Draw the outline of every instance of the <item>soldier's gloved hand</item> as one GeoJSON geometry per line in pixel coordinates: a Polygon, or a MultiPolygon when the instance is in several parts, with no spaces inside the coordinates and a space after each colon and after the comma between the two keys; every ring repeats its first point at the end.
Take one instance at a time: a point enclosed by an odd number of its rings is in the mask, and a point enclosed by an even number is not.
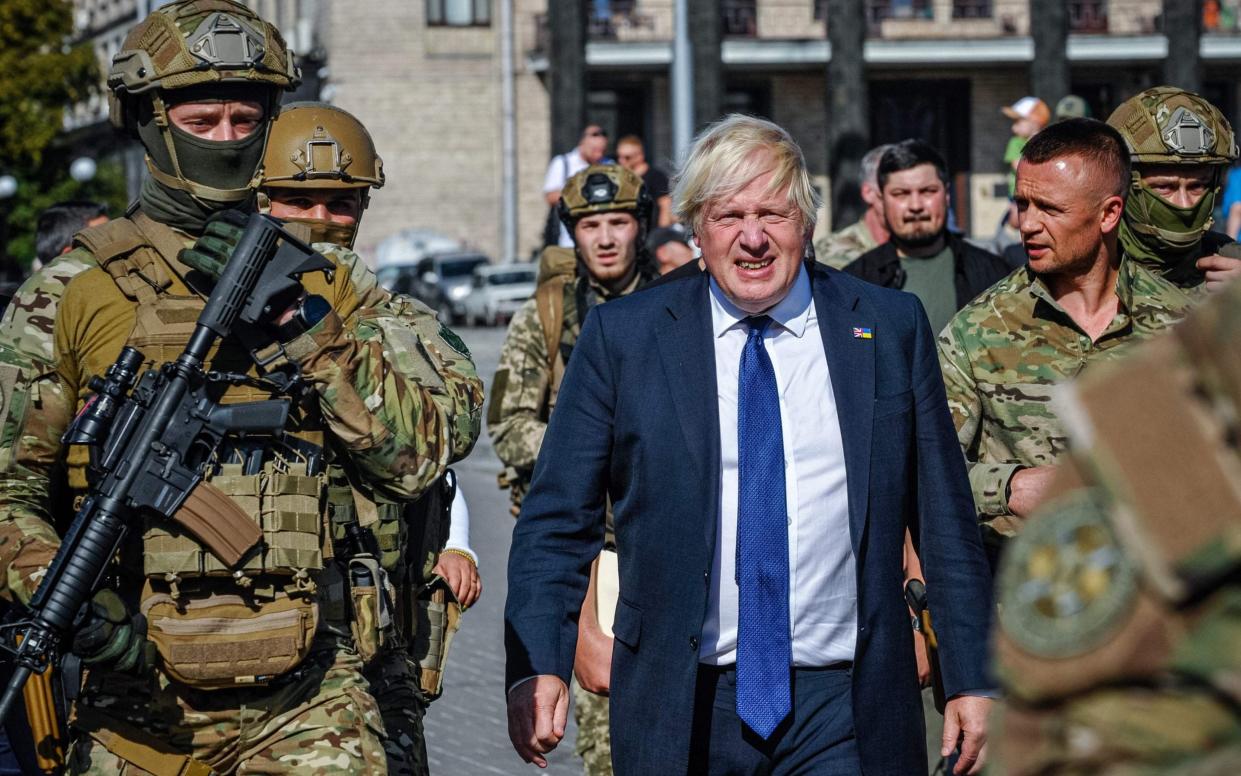
{"type": "Polygon", "coordinates": [[[154,664],[154,646],[146,638],[147,627],[145,618],[140,614],[131,614],[122,599],[111,589],[105,588],[97,592],[80,610],[74,624],[72,650],[87,665],[109,667],[118,671],[141,673],[154,664]]]}
{"type": "Polygon", "coordinates": [[[203,234],[198,239],[194,245],[179,252],[178,257],[182,262],[213,280],[218,279],[231,258],[245,230],[249,217],[240,211],[231,209],[218,212],[206,223],[203,234]]]}

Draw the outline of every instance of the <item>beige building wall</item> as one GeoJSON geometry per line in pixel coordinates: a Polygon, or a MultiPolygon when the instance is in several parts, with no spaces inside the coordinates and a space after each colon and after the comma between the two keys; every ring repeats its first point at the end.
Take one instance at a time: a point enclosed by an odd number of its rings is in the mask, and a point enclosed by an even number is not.
{"type": "MultiPolygon", "coordinates": [[[[426,26],[424,0],[371,0],[364,6],[332,2],[325,37],[330,63],[328,98],[367,124],[384,161],[387,184],[374,194],[358,237],[365,256],[383,239],[406,228],[434,229],[498,259],[502,241],[501,76],[498,17],[487,27],[426,26]]],[[[526,52],[534,47],[534,11],[542,11],[542,2],[518,2],[515,48],[520,249],[524,251],[537,239],[546,210],[539,191],[547,162],[547,93],[540,80],[526,69],[526,52]]]]}

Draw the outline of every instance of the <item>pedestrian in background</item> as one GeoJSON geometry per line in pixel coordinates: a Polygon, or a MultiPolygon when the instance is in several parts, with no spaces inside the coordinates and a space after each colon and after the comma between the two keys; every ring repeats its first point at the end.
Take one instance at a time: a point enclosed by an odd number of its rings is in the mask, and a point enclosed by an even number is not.
{"type": "Polygon", "coordinates": [[[642,141],[637,135],[627,135],[618,140],[616,148],[617,162],[641,177],[656,206],[656,227],[666,227],[674,223],[669,178],[665,172],[649,164],[646,158],[642,141]]]}
{"type": "Polygon", "coordinates": [[[889,237],[877,175],[880,159],[892,145],[884,144],[869,150],[861,160],[860,194],[867,207],[859,221],[821,238],[814,245],[817,260],[831,267],[843,268],[866,252],[885,243],[889,237]]]}
{"type": "Polygon", "coordinates": [[[693,260],[694,252],[689,243],[689,236],[679,227],[673,226],[653,230],[647,242],[647,250],[654,258],[658,265],[659,274],[663,275],[693,260]]]}
{"type": "Polygon", "coordinates": [[[36,245],[36,256],[31,267],[32,272],[36,271],[71,249],[74,235],[85,228],[96,226],[107,222],[109,217],[107,205],[87,200],[74,200],[56,203],[40,213],[37,221],[35,241],[36,245]]]}
{"type": "Polygon", "coordinates": [[[958,310],[1009,272],[1010,268],[1001,258],[969,243],[947,228],[949,203],[947,166],[941,155],[930,145],[920,140],[910,139],[891,146],[882,156],[877,171],[877,180],[886,230],[891,235],[888,242],[865,253],[843,270],[869,282],[886,287],[905,290],[917,296],[925,309],[933,330],[939,332],[958,310]]]}
{"type": "Polygon", "coordinates": [[[571,249],[574,245],[573,237],[561,222],[556,208],[566,182],[574,175],[591,165],[598,164],[605,160],[608,144],[607,133],[600,125],[592,123],[584,127],[576,148],[553,157],[548,166],[545,176],[543,188],[545,200],[550,207],[544,230],[544,246],[557,245],[571,249]]]}

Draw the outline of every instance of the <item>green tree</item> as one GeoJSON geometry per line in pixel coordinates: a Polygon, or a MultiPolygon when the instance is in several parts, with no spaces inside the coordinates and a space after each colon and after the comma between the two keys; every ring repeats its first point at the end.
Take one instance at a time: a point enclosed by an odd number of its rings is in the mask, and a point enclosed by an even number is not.
{"type": "MultiPolygon", "coordinates": [[[[64,198],[99,197],[115,201],[115,173],[102,164],[103,178],[80,185],[67,176],[69,150],[58,143],[66,107],[89,98],[99,88],[100,74],[95,54],[89,43],[73,44],[73,6],[71,0],[0,0],[0,175],[11,174],[19,180],[17,196],[0,203],[0,218],[8,214],[7,227],[0,221],[2,271],[11,272],[14,268],[7,256],[27,265],[33,253],[34,218],[42,207],[64,198]]],[[[124,202],[123,181],[119,201],[124,202]]]]}

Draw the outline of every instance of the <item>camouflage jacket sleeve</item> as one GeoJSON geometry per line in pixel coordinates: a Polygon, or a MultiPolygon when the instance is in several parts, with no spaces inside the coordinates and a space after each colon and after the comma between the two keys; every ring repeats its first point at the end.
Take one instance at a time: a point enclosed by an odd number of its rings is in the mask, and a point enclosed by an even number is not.
{"type": "Polygon", "coordinates": [[[500,355],[488,412],[488,425],[495,451],[502,462],[521,471],[529,472],[533,469],[546,429],[545,409],[551,376],[546,344],[535,301],[531,299],[519,309],[512,319],[500,355]]]}
{"type": "Polygon", "coordinates": [[[28,279],[15,295],[0,324],[0,568],[3,572],[0,596],[28,603],[60,543],[50,508],[54,480],[63,481],[60,439],[73,413],[73,404],[53,366],[54,320],[67,283],[72,277],[96,263],[85,251],[77,250],[50,264],[28,279]]]}
{"type": "Polygon", "coordinates": [[[994,516],[1011,515],[1007,499],[1007,486],[1014,472],[1021,468],[1017,463],[983,463],[979,461],[979,449],[982,438],[982,406],[968,353],[956,326],[958,318],[954,318],[938,338],[939,360],[944,379],[949,407],[965,458],[974,501],[981,520],[985,521],[994,516]]]}
{"type": "Polygon", "coordinates": [[[467,455],[478,435],[483,390],[468,351],[456,335],[439,325],[431,311],[407,299],[364,306],[361,301],[375,302],[382,298],[364,281],[355,285],[354,274],[371,275],[358,269],[362,262],[353,252],[334,246],[319,245],[320,250],[344,269],[335,280],[333,311],[309,331],[285,345],[286,354],[298,363],[319,395],[321,410],[329,429],[367,481],[390,498],[405,499],[416,496],[441,475],[449,462],[467,455]]]}

